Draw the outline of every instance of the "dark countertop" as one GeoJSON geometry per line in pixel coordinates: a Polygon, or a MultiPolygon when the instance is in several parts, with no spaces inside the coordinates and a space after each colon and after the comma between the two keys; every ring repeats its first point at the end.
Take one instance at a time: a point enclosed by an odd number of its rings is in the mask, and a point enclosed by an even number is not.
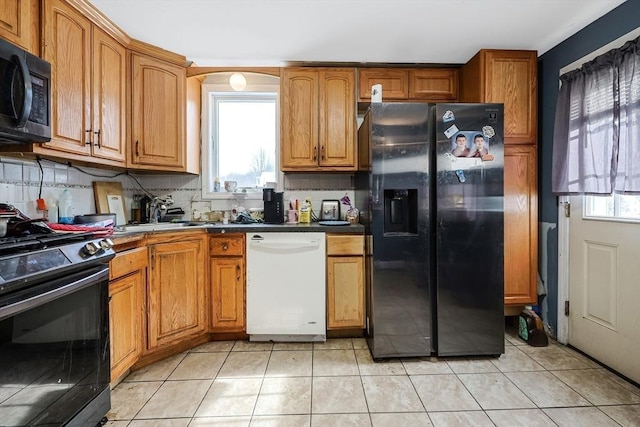
{"type": "Polygon", "coordinates": [[[340,226],[327,226],[316,223],[304,224],[231,224],[224,225],[217,222],[215,225],[207,228],[207,233],[227,233],[250,232],[316,232],[339,233],[343,233],[364,234],[364,226],[359,224],[340,226]]]}
{"type": "Polygon", "coordinates": [[[162,224],[153,230],[153,224],[144,224],[140,226],[131,226],[125,231],[116,231],[113,236],[120,238],[148,233],[153,234],[158,233],[203,230],[209,233],[235,233],[258,232],[315,232],[338,233],[364,234],[364,226],[360,224],[340,226],[327,226],[316,223],[306,224],[263,224],[259,223],[249,224],[234,224],[232,223],[225,225],[221,223],[189,223],[180,225],[162,224]]]}

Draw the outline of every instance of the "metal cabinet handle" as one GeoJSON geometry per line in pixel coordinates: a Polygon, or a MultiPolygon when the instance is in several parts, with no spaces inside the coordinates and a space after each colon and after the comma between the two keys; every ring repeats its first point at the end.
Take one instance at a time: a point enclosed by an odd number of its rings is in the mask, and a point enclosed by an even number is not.
{"type": "Polygon", "coordinates": [[[314,161],[317,160],[318,148],[316,145],[314,148],[313,159],[314,161]]]}
{"type": "Polygon", "coordinates": [[[236,271],[237,279],[239,282],[241,278],[240,275],[241,277],[240,270],[240,266],[238,265],[236,265],[236,271]]]}
{"type": "Polygon", "coordinates": [[[96,146],[101,147],[100,142],[100,138],[101,130],[98,130],[93,133],[96,135],[96,146]]]}
{"type": "Polygon", "coordinates": [[[140,141],[136,140],[135,145],[135,153],[136,157],[139,157],[139,142],[140,141]]]}
{"type": "Polygon", "coordinates": [[[92,143],[91,138],[92,128],[85,130],[86,131],[84,132],[88,134],[87,138],[87,142],[86,140],[85,145],[91,145],[92,143]]]}
{"type": "Polygon", "coordinates": [[[321,159],[324,160],[325,160],[325,145],[323,144],[321,148],[321,159]]]}
{"type": "Polygon", "coordinates": [[[225,251],[228,250],[228,242],[224,242],[222,245],[222,249],[225,251]]]}

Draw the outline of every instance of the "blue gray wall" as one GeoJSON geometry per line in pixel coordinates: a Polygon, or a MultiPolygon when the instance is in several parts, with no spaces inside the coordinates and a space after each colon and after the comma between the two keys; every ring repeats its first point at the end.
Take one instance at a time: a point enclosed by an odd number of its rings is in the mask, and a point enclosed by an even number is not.
{"type": "Polygon", "coordinates": [[[556,98],[558,91],[558,78],[560,69],[633,30],[640,27],[640,0],[628,0],[621,5],[544,54],[539,59],[539,210],[540,230],[547,236],[541,236],[540,261],[546,260],[546,265],[541,265],[541,270],[546,269],[546,276],[548,315],[547,320],[555,331],[557,323],[557,276],[558,272],[557,257],[557,217],[558,213],[557,198],[551,192],[552,145],[556,98]],[[545,223],[552,227],[544,227],[545,223]]]}

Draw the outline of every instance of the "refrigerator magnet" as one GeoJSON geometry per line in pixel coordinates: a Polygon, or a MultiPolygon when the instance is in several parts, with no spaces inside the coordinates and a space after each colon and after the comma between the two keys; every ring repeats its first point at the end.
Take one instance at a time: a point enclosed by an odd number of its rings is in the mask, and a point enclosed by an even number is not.
{"type": "Polygon", "coordinates": [[[487,138],[490,138],[494,136],[495,135],[495,131],[493,127],[488,125],[482,127],[482,131],[483,135],[487,138]]]}
{"type": "Polygon", "coordinates": [[[455,119],[454,113],[450,110],[448,110],[444,113],[443,118],[443,122],[447,123],[448,122],[454,121],[455,119]]]}
{"type": "Polygon", "coordinates": [[[454,124],[444,131],[445,136],[448,138],[450,138],[459,130],[455,124],[454,124]]]}

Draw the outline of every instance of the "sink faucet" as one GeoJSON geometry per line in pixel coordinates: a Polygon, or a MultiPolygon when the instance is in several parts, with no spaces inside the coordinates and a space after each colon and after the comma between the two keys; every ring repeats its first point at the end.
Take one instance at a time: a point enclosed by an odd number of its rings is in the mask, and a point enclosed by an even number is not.
{"type": "Polygon", "coordinates": [[[166,199],[162,199],[158,197],[154,197],[150,205],[149,222],[152,223],[158,223],[162,211],[167,209],[167,206],[174,204],[173,200],[169,194],[166,199]]]}

